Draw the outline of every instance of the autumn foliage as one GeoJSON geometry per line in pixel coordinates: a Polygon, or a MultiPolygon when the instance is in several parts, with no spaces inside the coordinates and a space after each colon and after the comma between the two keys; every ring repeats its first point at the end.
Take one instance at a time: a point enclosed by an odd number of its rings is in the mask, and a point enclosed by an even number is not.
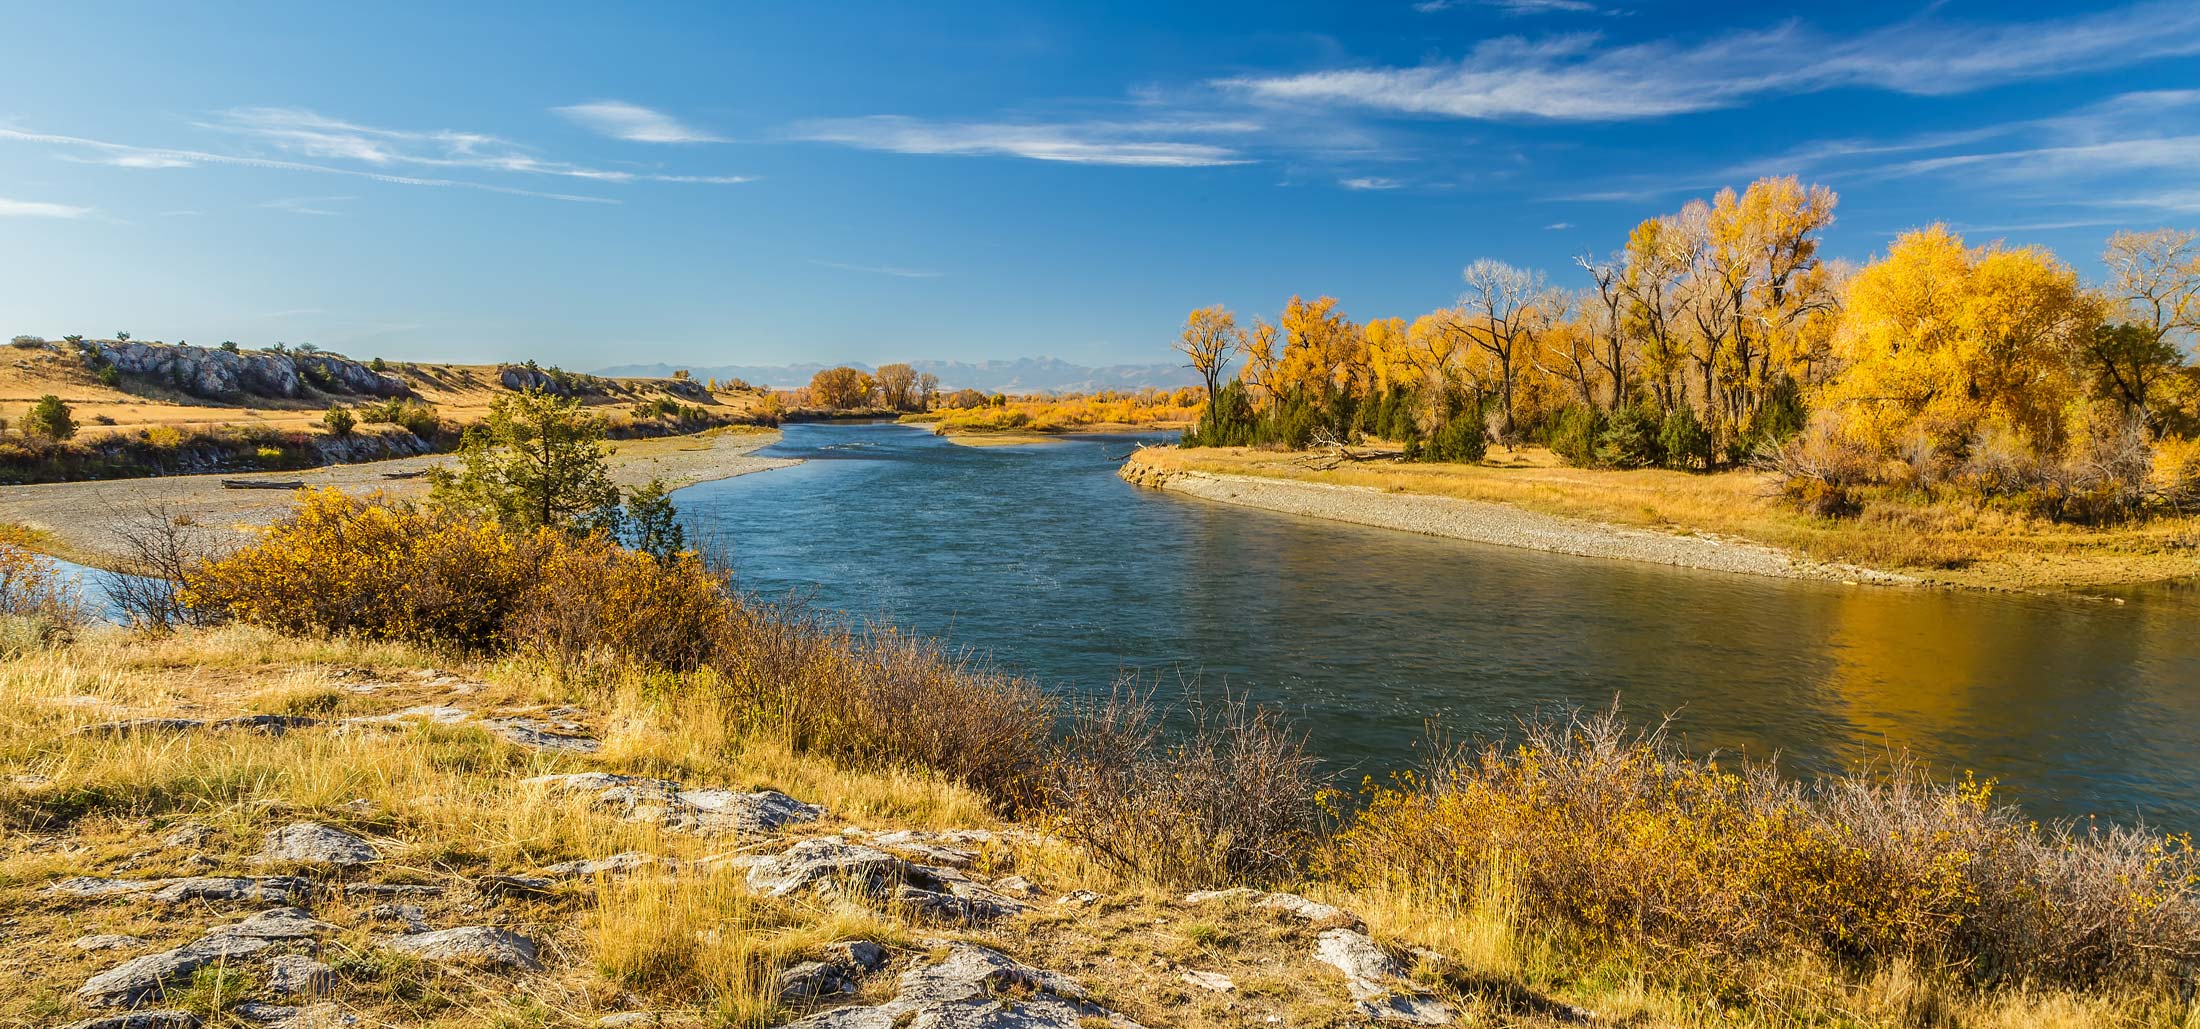
{"type": "Polygon", "coordinates": [[[1350,321],[1332,297],[1291,297],[1276,321],[1243,325],[1219,306],[1192,311],[1178,345],[1196,370],[1220,384],[1231,361],[1239,367],[1185,438],[1189,445],[1305,446],[1370,438],[1402,444],[1407,459],[1478,461],[1485,445],[1541,442],[1575,465],[1707,470],[1759,463],[1777,468],[1796,502],[1821,514],[1853,513],[1866,495],[1973,498],[2060,520],[2089,522],[2200,506],[2185,441],[2200,436],[2200,371],[2187,361],[2200,328],[2200,233],[2118,233],[2108,245],[2108,281],[2090,286],[2055,255],[2039,247],[1973,246],[1940,224],[1906,234],[1861,270],[1820,256],[1820,237],[1835,215],[1831,190],[1770,178],[1640,223],[1612,256],[1579,260],[1581,288],[1555,286],[1542,272],[1484,259],[1467,265],[1458,303],[1415,317],[1350,321]]]}

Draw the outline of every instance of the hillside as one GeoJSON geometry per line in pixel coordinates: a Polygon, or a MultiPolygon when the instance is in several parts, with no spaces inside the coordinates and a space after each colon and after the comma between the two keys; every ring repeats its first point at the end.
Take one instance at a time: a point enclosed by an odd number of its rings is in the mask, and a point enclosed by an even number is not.
{"type": "MultiPolygon", "coordinates": [[[[54,394],[72,406],[85,439],[131,434],[157,427],[203,430],[243,425],[280,430],[318,431],[323,413],[332,405],[361,403],[389,396],[415,397],[433,406],[442,418],[462,424],[482,417],[496,397],[528,384],[555,386],[548,371],[510,365],[386,362],[379,368],[333,355],[242,351],[233,356],[214,348],[111,340],[86,340],[101,356],[87,360],[70,343],[56,342],[0,349],[0,417],[16,418],[42,395],[54,394]],[[250,365],[271,363],[298,368],[289,390],[271,376],[253,377],[250,365]],[[240,374],[227,376],[206,367],[216,360],[241,365],[240,374]],[[101,368],[112,365],[116,372],[103,382],[101,368]],[[387,385],[376,389],[371,378],[386,380],[387,385]]],[[[606,412],[657,399],[702,406],[730,419],[749,417],[762,406],[760,393],[728,390],[712,393],[700,383],[672,379],[664,378],[579,376],[571,394],[606,412]]]]}

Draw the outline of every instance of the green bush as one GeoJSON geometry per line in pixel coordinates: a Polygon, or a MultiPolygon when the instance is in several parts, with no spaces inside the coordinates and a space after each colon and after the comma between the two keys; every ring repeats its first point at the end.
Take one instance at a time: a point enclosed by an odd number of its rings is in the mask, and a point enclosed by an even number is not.
{"type": "Polygon", "coordinates": [[[1419,449],[1418,459],[1435,462],[1472,463],[1482,460],[1487,451],[1488,438],[1480,419],[1464,414],[1454,418],[1431,434],[1425,446],[1419,449]]]}
{"type": "Polygon", "coordinates": [[[1659,438],[1661,422],[1656,413],[1645,405],[1629,405],[1614,412],[1598,436],[1595,454],[1597,464],[1616,468],[1629,469],[1654,466],[1664,462],[1659,438]]]}
{"type": "Polygon", "coordinates": [[[48,394],[41,397],[24,417],[21,428],[28,435],[56,441],[69,439],[76,434],[78,427],[73,417],[71,408],[56,395],[48,394]]]}
{"type": "Polygon", "coordinates": [[[332,435],[341,438],[351,436],[356,424],[356,416],[348,409],[341,406],[333,406],[322,417],[322,423],[332,435]]]}
{"type": "Polygon", "coordinates": [[[1549,448],[1566,463],[1579,467],[1587,467],[1596,464],[1596,446],[1598,438],[1604,428],[1604,419],[1600,412],[1587,404],[1573,404],[1561,411],[1549,431],[1548,442],[1549,448]]]}
{"type": "Polygon", "coordinates": [[[1714,457],[1712,437],[1690,407],[1684,404],[1675,407],[1665,418],[1660,428],[1658,442],[1665,466],[1685,470],[1709,469],[1714,457]]]}
{"type": "Polygon", "coordinates": [[[399,425],[422,439],[433,439],[440,429],[440,420],[431,406],[418,400],[392,398],[383,402],[361,406],[359,414],[366,422],[399,425]]]}

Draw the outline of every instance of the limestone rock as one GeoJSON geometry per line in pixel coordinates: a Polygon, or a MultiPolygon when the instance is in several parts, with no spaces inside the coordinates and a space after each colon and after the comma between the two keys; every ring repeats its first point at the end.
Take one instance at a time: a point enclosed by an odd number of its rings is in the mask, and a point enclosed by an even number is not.
{"type": "Polygon", "coordinates": [[[593,754],[601,749],[600,741],[579,732],[566,730],[564,726],[524,717],[506,717],[486,720],[483,724],[493,733],[513,743],[533,749],[570,753],[593,754]]]}
{"type": "Polygon", "coordinates": [[[235,1014],[246,1021],[276,1029],[332,1029],[356,1024],[358,1019],[333,1003],[322,1003],[304,1006],[279,1005],[262,1002],[244,1002],[231,1009],[235,1014]]]}
{"type": "Polygon", "coordinates": [[[297,955],[282,955],[270,960],[267,988],[279,996],[317,996],[328,992],[334,984],[334,975],[331,967],[319,961],[297,955]]]}
{"type": "Polygon", "coordinates": [[[378,896],[438,896],[445,892],[445,888],[441,886],[418,884],[370,883],[350,883],[342,885],[342,892],[347,897],[378,896]]]}
{"type": "Polygon", "coordinates": [[[1075,908],[1091,907],[1106,900],[1102,895],[1090,890],[1076,890],[1057,898],[1055,904],[1060,907],[1075,908]]]}
{"type": "Polygon", "coordinates": [[[85,876],[77,876],[58,880],[48,885],[42,892],[49,895],[84,897],[99,897],[146,892],[160,887],[165,880],[135,880],[85,876]]]}
{"type": "Polygon", "coordinates": [[[824,810],[771,790],[748,793],[724,789],[690,789],[670,780],[596,772],[540,776],[526,780],[523,784],[594,794],[597,803],[615,810],[622,819],[660,823],[675,830],[705,834],[770,831],[791,824],[823,818],[824,810]]]}
{"type": "Polygon", "coordinates": [[[175,827],[163,837],[162,843],[165,848],[181,850],[198,850],[207,846],[213,839],[215,835],[213,828],[197,823],[183,823],[175,827]]]}
{"type": "Polygon", "coordinates": [[[342,867],[354,867],[379,861],[382,855],[374,846],[358,836],[340,829],[312,822],[299,822],[280,828],[268,834],[258,860],[262,863],[290,863],[342,867]]]}
{"type": "Polygon", "coordinates": [[[530,970],[539,969],[536,944],[531,939],[504,929],[476,925],[390,937],[383,940],[385,946],[437,962],[530,970]]]}
{"type": "Polygon", "coordinates": [[[1018,1027],[1022,1029],[1083,1029],[1096,1023],[1136,1029],[1133,1022],[1090,1001],[1080,986],[1064,975],[1028,967],[991,948],[960,942],[950,944],[945,960],[911,969],[900,978],[898,996],[884,1004],[824,1011],[791,1024],[802,1029],[889,1029],[900,1024],[916,1027],[1018,1027]],[[1012,1004],[996,998],[1009,990],[1018,995],[1012,1004]]]}
{"type": "Polygon", "coordinates": [[[829,836],[799,842],[785,852],[750,866],[746,877],[750,886],[773,896],[784,896],[828,882],[864,895],[879,896],[904,883],[923,889],[938,885],[938,881],[910,863],[878,849],[844,843],[829,836]]]}
{"type": "Polygon", "coordinates": [[[854,992],[855,986],[841,969],[825,962],[810,961],[796,964],[782,971],[777,978],[778,995],[782,1003],[797,1004],[831,996],[854,992]]]}
{"type": "Polygon", "coordinates": [[[368,920],[378,922],[397,922],[403,925],[407,933],[417,933],[427,931],[428,923],[423,909],[416,905],[406,904],[381,904],[367,911],[368,920]]]}
{"type": "Polygon", "coordinates": [[[857,973],[871,972],[883,967],[889,957],[885,948],[873,942],[859,940],[831,944],[825,949],[830,962],[844,969],[857,973]]]}
{"type": "Polygon", "coordinates": [[[1294,894],[1286,893],[1272,893],[1257,901],[1254,905],[1259,908],[1282,911],[1300,919],[1311,922],[1344,922],[1359,926],[1360,920],[1354,915],[1334,906],[1312,901],[1294,894]]]}
{"type": "Polygon", "coordinates": [[[1323,931],[1317,939],[1315,958],[1344,972],[1350,992],[1360,1013],[1370,1018],[1424,1025],[1444,1025],[1455,1021],[1458,1013],[1442,1000],[1409,987],[1402,980],[1406,970],[1402,964],[1378,948],[1368,936],[1355,930],[1336,928],[1323,931]]]}
{"type": "Polygon", "coordinates": [[[76,993],[80,1001],[97,1006],[138,1006],[161,995],[170,983],[188,977],[202,967],[255,954],[269,946],[266,940],[240,936],[215,936],[169,950],[132,959],[90,978],[76,993]]]}
{"type": "Polygon", "coordinates": [[[306,880],[289,876],[251,878],[199,876],[168,880],[152,895],[155,900],[172,903],[195,901],[236,901],[294,903],[310,893],[312,885],[306,880]]]}
{"type": "Polygon", "coordinates": [[[150,1010],[85,1020],[69,1024],[65,1029],[198,1029],[203,1024],[198,1016],[190,1012],[178,1010],[150,1010]]]}
{"type": "Polygon", "coordinates": [[[1196,987],[1214,992],[1232,992],[1237,987],[1233,980],[1223,974],[1194,970],[1186,970],[1180,973],[1180,978],[1186,983],[1196,987]]]}

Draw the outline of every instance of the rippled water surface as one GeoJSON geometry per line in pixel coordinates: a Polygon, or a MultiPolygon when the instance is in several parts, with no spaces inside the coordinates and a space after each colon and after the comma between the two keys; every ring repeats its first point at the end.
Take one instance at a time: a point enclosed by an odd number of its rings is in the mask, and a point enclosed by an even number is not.
{"type": "Polygon", "coordinates": [[[801,466],[691,487],[677,495],[683,509],[730,537],[744,587],[948,638],[1059,691],[1103,691],[1124,671],[1224,683],[1290,709],[1341,775],[1408,765],[1433,720],[1454,736],[1504,732],[1541,706],[1622,704],[1639,718],[1671,713],[1691,746],[1777,756],[1790,768],[1830,770],[1904,746],[1942,770],[1977,769],[2045,817],[2093,813],[2200,829],[2200,589],[2166,587],[2133,592],[2121,603],[1763,580],[1512,550],[1261,512],[1134,488],[1113,475],[1136,438],[1084,438],[1013,448],[963,448],[906,425],[795,425],[765,454],[809,459],[801,466]]]}

